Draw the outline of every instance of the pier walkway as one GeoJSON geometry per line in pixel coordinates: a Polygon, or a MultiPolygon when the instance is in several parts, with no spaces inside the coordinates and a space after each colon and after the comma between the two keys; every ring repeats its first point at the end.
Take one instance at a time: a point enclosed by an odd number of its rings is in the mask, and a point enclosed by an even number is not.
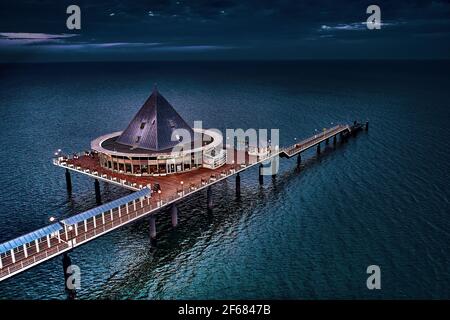
{"type": "MultiPolygon", "coordinates": [[[[273,150],[263,157],[252,156],[246,153],[244,164],[228,164],[213,170],[202,168],[183,173],[156,177],[137,177],[108,171],[100,167],[95,156],[85,155],[60,161],[55,159],[54,164],[69,170],[77,172],[135,191],[132,194],[51,224],[43,228],[4,243],[0,244],[0,281],[4,280],[52,258],[75,248],[124,225],[145,217],[150,217],[151,234],[155,237],[156,232],[153,214],[161,209],[171,205],[173,209],[176,202],[204,189],[208,188],[208,208],[210,204],[210,187],[216,183],[235,175],[240,184],[239,173],[256,165],[261,165],[268,162],[277,156],[290,158],[317,145],[320,153],[320,143],[331,138],[335,139],[338,134],[349,134],[356,125],[356,122],[354,126],[340,125],[333,127],[286,148],[273,150]],[[152,192],[150,188],[156,183],[160,185],[160,192],[152,192]]],[[[177,218],[172,215],[172,223],[176,225],[177,218]]],[[[176,208],[171,212],[176,214],[176,208]]],[[[260,182],[262,181],[260,170],[260,182]]]]}

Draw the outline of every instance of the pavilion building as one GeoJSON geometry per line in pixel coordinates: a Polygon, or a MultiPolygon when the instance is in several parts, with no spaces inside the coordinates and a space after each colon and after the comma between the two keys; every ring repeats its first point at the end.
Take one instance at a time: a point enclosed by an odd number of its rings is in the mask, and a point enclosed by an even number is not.
{"type": "Polygon", "coordinates": [[[215,169],[225,164],[227,151],[223,148],[223,139],[221,134],[216,131],[204,129],[192,129],[172,106],[158,91],[156,86],[152,93],[131,121],[124,131],[115,132],[99,137],[91,142],[91,149],[99,156],[100,166],[111,171],[126,174],[140,176],[154,176],[180,173],[203,167],[211,169],[215,169]]]}

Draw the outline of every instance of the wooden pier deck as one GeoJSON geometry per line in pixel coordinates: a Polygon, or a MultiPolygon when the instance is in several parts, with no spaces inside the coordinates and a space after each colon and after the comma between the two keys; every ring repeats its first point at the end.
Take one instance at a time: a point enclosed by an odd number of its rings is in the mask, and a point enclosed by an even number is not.
{"type": "Polygon", "coordinates": [[[1,281],[81,245],[124,225],[145,217],[150,217],[162,208],[169,206],[191,195],[252,167],[269,161],[277,156],[290,158],[339,134],[349,134],[352,130],[352,126],[344,125],[339,125],[288,147],[273,151],[263,158],[258,158],[247,153],[243,164],[227,164],[214,170],[202,168],[183,173],[156,177],[136,177],[108,171],[100,167],[96,157],[90,155],[82,156],[77,159],[67,159],[63,161],[54,161],[55,165],[135,191],[157,183],[161,186],[161,193],[155,193],[150,197],[142,197],[132,202],[121,205],[109,211],[99,214],[73,226],[75,230],[71,226],[58,222],[64,227],[59,231],[19,246],[1,254],[0,259],[0,281],[1,281]]]}

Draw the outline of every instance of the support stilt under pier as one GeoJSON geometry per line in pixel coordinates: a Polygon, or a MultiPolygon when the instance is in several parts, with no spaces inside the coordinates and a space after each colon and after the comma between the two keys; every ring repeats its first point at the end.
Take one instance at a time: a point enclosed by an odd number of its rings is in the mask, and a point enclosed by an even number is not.
{"type": "Polygon", "coordinates": [[[171,208],[171,219],[172,225],[173,227],[177,227],[178,223],[178,209],[176,205],[174,203],[171,208]]]}
{"type": "Polygon", "coordinates": [[[333,138],[333,145],[336,146],[337,140],[336,135],[334,135],[333,138]]]}
{"type": "Polygon", "coordinates": [[[64,278],[65,289],[67,293],[68,299],[74,299],[76,294],[76,290],[74,288],[70,287],[68,281],[71,274],[68,269],[72,265],[71,260],[67,252],[65,252],[62,259],[64,278]]]}
{"type": "Polygon", "coordinates": [[[317,154],[320,154],[321,150],[320,143],[318,143],[317,146],[317,154]]]}
{"type": "Polygon", "coordinates": [[[326,145],[330,144],[329,143],[329,139],[328,137],[325,141],[326,145]]]}
{"type": "Polygon", "coordinates": [[[98,179],[95,179],[94,184],[95,190],[96,202],[99,204],[101,204],[101,198],[100,185],[98,179]]]}
{"type": "Polygon", "coordinates": [[[65,176],[66,180],[67,191],[70,192],[72,191],[72,185],[70,171],[66,168],[65,176]]]}
{"type": "Polygon", "coordinates": [[[71,264],[71,260],[69,256],[66,251],[66,253],[64,253],[62,260],[63,265],[63,269],[65,281],[65,285],[67,289],[67,280],[70,275],[68,272],[68,268],[71,264]]]}
{"type": "Polygon", "coordinates": [[[365,131],[368,131],[369,127],[369,121],[366,121],[365,126],[365,131]]]}
{"type": "Polygon", "coordinates": [[[263,182],[263,166],[264,165],[260,164],[259,169],[259,184],[261,184],[262,186],[263,182]]]}
{"type": "Polygon", "coordinates": [[[301,158],[301,154],[299,153],[297,157],[297,166],[300,167],[302,159],[301,158]]]}
{"type": "Polygon", "coordinates": [[[271,164],[270,162],[271,170],[271,175],[272,179],[275,179],[277,175],[277,161],[276,159],[272,159],[271,164]]]}
{"type": "Polygon", "coordinates": [[[156,221],[154,216],[152,215],[150,215],[149,220],[149,228],[150,236],[151,240],[157,239],[156,238],[156,221]]]}
{"type": "Polygon", "coordinates": [[[240,195],[240,175],[241,174],[237,173],[236,178],[236,196],[239,197],[240,195]]]}
{"type": "Polygon", "coordinates": [[[207,208],[208,210],[212,210],[213,201],[212,200],[212,191],[211,186],[208,186],[207,191],[207,208]]]}

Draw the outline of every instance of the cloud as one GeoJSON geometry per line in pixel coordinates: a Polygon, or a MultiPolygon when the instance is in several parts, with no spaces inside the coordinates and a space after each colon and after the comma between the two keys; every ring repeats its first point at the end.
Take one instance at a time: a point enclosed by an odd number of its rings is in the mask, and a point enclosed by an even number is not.
{"type": "MultiPolygon", "coordinates": [[[[322,25],[319,29],[319,31],[331,31],[335,30],[340,31],[351,31],[366,30],[367,28],[367,22],[354,22],[356,23],[343,24],[343,23],[339,24],[329,25],[322,25]]],[[[392,26],[400,24],[399,22],[380,22],[381,28],[388,26],[392,26]]]]}
{"type": "Polygon", "coordinates": [[[43,40],[47,41],[57,39],[71,38],[72,37],[78,36],[78,34],[57,34],[35,33],[30,33],[10,32],[0,32],[0,36],[5,39],[14,40],[43,40]]]}
{"type": "Polygon", "coordinates": [[[350,24],[340,24],[329,26],[331,25],[322,25],[320,28],[321,31],[336,30],[359,30],[364,29],[366,28],[365,23],[354,23],[350,24]]]}
{"type": "Polygon", "coordinates": [[[192,44],[182,44],[154,42],[87,42],[80,39],[69,39],[79,36],[79,34],[60,34],[13,32],[0,32],[0,47],[12,49],[17,49],[32,50],[33,52],[64,51],[84,52],[103,51],[108,51],[112,52],[116,51],[131,50],[163,52],[197,52],[226,49],[232,48],[219,45],[192,44]]]}
{"type": "Polygon", "coordinates": [[[73,43],[53,44],[49,44],[41,47],[56,50],[60,49],[69,50],[78,50],[101,49],[112,49],[117,48],[115,49],[130,48],[141,48],[152,47],[157,46],[162,44],[157,42],[153,43],[137,42],[107,42],[105,43],[73,43]]]}
{"type": "Polygon", "coordinates": [[[222,46],[218,45],[177,45],[158,43],[131,43],[122,42],[118,43],[95,43],[73,44],[51,45],[44,46],[50,50],[79,50],[83,51],[102,50],[107,50],[111,51],[127,49],[132,49],[145,50],[155,52],[195,52],[217,50],[228,49],[233,47],[222,46]]]}
{"type": "Polygon", "coordinates": [[[172,46],[168,45],[170,46],[163,46],[155,48],[154,47],[154,51],[178,52],[185,52],[204,51],[219,50],[230,49],[235,48],[230,46],[212,45],[182,45],[172,46]]]}
{"type": "Polygon", "coordinates": [[[0,46],[5,47],[23,46],[30,45],[34,45],[50,43],[64,43],[65,39],[72,38],[78,36],[78,34],[57,34],[35,33],[31,33],[9,32],[0,32],[0,46]]]}
{"type": "Polygon", "coordinates": [[[3,35],[6,33],[0,33],[0,47],[12,49],[25,50],[29,52],[80,52],[122,52],[127,49],[128,52],[197,52],[219,50],[229,49],[234,48],[229,46],[197,44],[182,44],[153,42],[68,42],[63,40],[72,35],[60,35],[34,34],[28,37],[24,32],[18,36],[14,34],[3,35]],[[29,45],[31,43],[34,45],[29,45]]]}

